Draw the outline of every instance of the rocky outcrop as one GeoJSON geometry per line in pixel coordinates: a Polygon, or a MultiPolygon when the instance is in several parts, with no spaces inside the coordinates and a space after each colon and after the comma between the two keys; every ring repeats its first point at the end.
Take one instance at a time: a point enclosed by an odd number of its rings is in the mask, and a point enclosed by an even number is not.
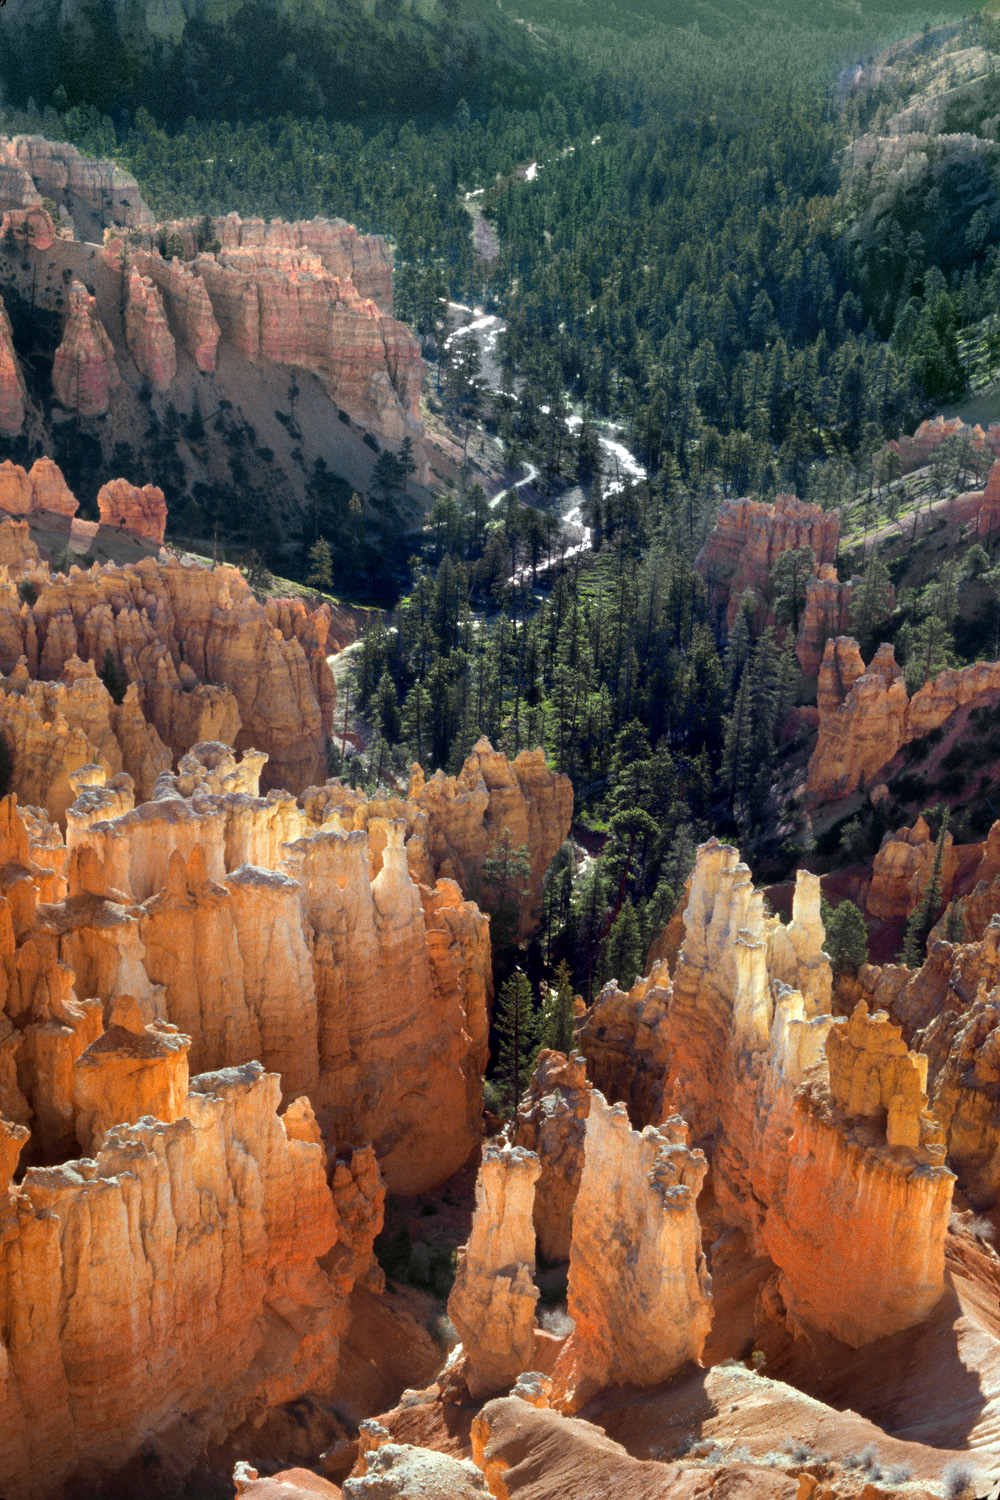
{"type": "Polygon", "coordinates": [[[10,671],[22,655],[30,678],[55,679],[74,655],[103,667],[108,651],[137,691],[133,703],[173,753],[183,754],[200,741],[227,740],[238,749],[259,748],[270,756],[264,780],[298,791],[319,779],[326,765],[326,737],[332,727],[334,688],[318,636],[285,639],[235,568],[212,569],[147,559],[121,569],[111,566],[42,579],[32,606],[24,604],[13,581],[0,581],[0,670],[10,671]]]}
{"type": "MultiPolygon", "coordinates": [[[[210,745],[182,761],[178,777],[163,777],[155,801],[113,813],[107,787],[90,787],[69,813],[70,899],[85,889],[112,902],[120,934],[125,916],[135,923],[134,951],[105,945],[100,993],[155,993],[158,1012],[192,1039],[192,1067],[217,1068],[254,1055],[281,1075],[286,1098],[307,1091],[328,1140],[372,1141],[391,1189],[414,1193],[439,1184],[466,1161],[479,1138],[491,960],[487,919],[447,880],[419,888],[410,877],[400,824],[389,824],[376,874],[367,833],[312,829],[287,794],[259,798],[251,775],[210,745]],[[195,772],[202,754],[208,763],[201,778],[195,772]]],[[[59,957],[82,967],[82,953],[62,935],[59,957]]],[[[83,913],[88,933],[94,931],[95,913],[89,904],[83,913]]]]}
{"type": "MultiPolygon", "coordinates": [[[[794,1094],[789,1121],[792,1135],[783,1134],[781,1148],[787,1158],[787,1177],[777,1179],[763,1224],[762,1243],[780,1269],[776,1287],[788,1322],[795,1329],[821,1328],[855,1348],[921,1323],[944,1293],[944,1242],[950,1215],[953,1175],[945,1166],[942,1132],[926,1107],[926,1059],[909,1052],[884,1013],[869,1017],[862,1001],[849,1022],[834,1023],[826,1038],[828,1079],[815,1076],[794,1094]]],[[[772,1131],[784,1111],[772,1111],[767,1127],[772,1131]]],[[[786,1089],[799,1071],[793,1068],[786,1089]]]]}
{"type": "MultiPolygon", "coordinates": [[[[344,288],[353,288],[353,296],[374,301],[382,313],[392,314],[392,261],[385,240],[381,236],[365,236],[341,218],[290,222],[241,217],[234,213],[213,220],[213,232],[220,245],[219,258],[231,258],[235,263],[259,268],[280,257],[313,256],[329,276],[336,278],[344,288]]],[[[195,219],[174,220],[159,226],[165,234],[179,236],[184,247],[185,260],[194,259],[200,248],[197,236],[200,221],[195,219]]],[[[346,299],[351,300],[351,290],[346,292],[346,299]]]]}
{"type": "Polygon", "coordinates": [[[518,1108],[516,1118],[516,1144],[539,1156],[540,1174],[534,1200],[533,1218],[539,1251],[547,1262],[561,1262],[569,1259],[573,1209],[584,1164],[584,1143],[591,1096],[583,1058],[576,1054],[568,1058],[564,1054],[545,1049],[539,1055],[527,1093],[518,1108]]]}
{"type": "Polygon", "coordinates": [[[872,785],[878,775],[904,745],[947,723],[958,709],[1000,691],[1000,663],[976,663],[964,669],[945,669],[909,697],[890,646],[882,645],[866,672],[853,676],[860,654],[854,641],[841,639],[827,643],[820,672],[818,741],[809,763],[806,786],[806,803],[814,808],[872,785]]]}
{"type": "Polygon", "coordinates": [[[22,661],[7,678],[0,678],[0,701],[4,708],[2,731],[11,761],[10,787],[24,803],[44,808],[50,817],[62,825],[78,791],[74,776],[84,767],[96,763],[108,779],[123,771],[130,775],[141,797],[151,797],[157,776],[170,764],[170,754],[139,710],[137,690],[130,688],[122,704],[116,706],[103,682],[98,679],[93,664],[71,657],[64,665],[58,681],[32,682],[22,661]]]}
{"type": "Polygon", "coordinates": [[[791,495],[778,495],[773,503],[743,499],[722,502],[713,530],[695,560],[695,567],[708,584],[711,606],[715,614],[731,626],[743,593],[748,589],[760,595],[768,584],[770,572],[782,551],[810,546],[814,551],[817,565],[833,564],[839,540],[839,518],[836,512],[823,513],[819,507],[800,501],[791,495]]]}
{"type": "MultiPolygon", "coordinates": [[[[790,925],[768,915],[735,851],[712,841],[699,850],[685,916],[685,937],[672,982],[662,969],[625,996],[611,989],[596,1002],[579,1035],[595,1081],[620,1080],[633,1120],[654,1125],[674,1108],[683,1114],[712,1157],[714,1197],[722,1222],[744,1231],[756,1253],[769,1256],[778,1268],[771,1299],[793,1331],[821,1330],[854,1346],[919,1323],[941,1295],[953,1176],[944,1165],[944,1139],[927,1109],[927,1058],[910,1052],[888,1017],[859,1008],[850,1024],[829,1015],[832,976],[822,951],[818,879],[801,872],[790,925]]],[[[862,983],[883,1005],[882,988],[862,970],[862,983]]]]}
{"type": "Polygon", "coordinates": [[[103,484],[97,496],[101,525],[118,527],[159,547],[163,545],[167,516],[167,509],[162,489],[149,484],[140,488],[123,479],[116,479],[103,484]]]}
{"type": "Polygon", "coordinates": [[[527,847],[531,861],[530,888],[522,907],[519,930],[523,937],[536,927],[541,912],[542,876],[568,834],[573,810],[573,789],[568,777],[549,770],[542,749],[524,750],[511,762],[484,737],[472,749],[457,777],[446,777],[440,770],[426,782],[419,767],[413,769],[408,798],[426,818],[425,850],[435,876],[456,878],[466,892],[476,889],[486,856],[508,832],[512,848],[527,847]]]}
{"type": "Polygon", "coordinates": [[[476,1206],[469,1239],[460,1257],[456,1279],[448,1301],[448,1313],[462,1340],[463,1362],[462,1373],[470,1393],[475,1399],[509,1390],[521,1372],[531,1366],[534,1348],[534,1320],[538,1291],[534,1284],[535,1240],[532,1212],[540,1165],[538,1156],[520,1147],[503,1151],[488,1147],[484,1152],[476,1184],[476,1206]]]}
{"type": "Polygon", "coordinates": [[[936,448],[950,438],[967,439],[978,451],[991,450],[1000,456],[1000,424],[992,424],[987,433],[978,425],[965,424],[960,417],[946,419],[941,415],[921,423],[913,435],[903,435],[887,444],[888,450],[898,455],[902,474],[906,474],[926,465],[936,448]]]}
{"type": "MultiPolygon", "coordinates": [[[[198,220],[180,220],[160,225],[159,234],[183,245],[184,260],[165,261],[152,244],[134,257],[130,278],[155,289],[163,301],[165,317],[201,369],[214,370],[216,343],[221,333],[241,358],[306,368],[319,375],[337,405],[389,443],[423,434],[418,405],[423,371],[418,342],[392,315],[391,263],[385,243],[337,220],[287,224],[280,221],[244,220],[234,215],[215,221],[215,252],[201,250],[198,220]]],[[[120,248],[111,247],[118,261],[124,264],[120,248]]],[[[159,327],[159,313],[146,322],[159,327]]]]}
{"type": "Polygon", "coordinates": [[[12,330],[6,309],[0,299],[0,432],[10,435],[19,433],[23,426],[25,413],[26,391],[19,361],[14,350],[12,330]]]}
{"type": "Polygon", "coordinates": [[[598,1391],[612,1385],[652,1385],[668,1379],[688,1362],[699,1360],[711,1321],[710,1281],[702,1252],[697,1200],[708,1165],[702,1152],[689,1150],[687,1128],[682,1120],[672,1117],[659,1129],[631,1130],[623,1104],[609,1107],[600,1093],[594,1092],[586,1127],[585,1163],[574,1212],[569,1274],[568,1310],[576,1325],[559,1357],[554,1374],[554,1403],[573,1411],[598,1391]]]}
{"type": "Polygon", "coordinates": [[[451,881],[440,881],[432,891],[414,884],[408,872],[402,825],[390,826],[380,871],[371,879],[368,840],[364,835],[322,831],[289,844],[283,870],[300,885],[303,917],[310,940],[317,1016],[319,1081],[314,1102],[325,1131],[337,1139],[372,1139],[388,1185],[395,1191],[415,1193],[443,1181],[467,1159],[479,1137],[481,1080],[487,1047],[486,1000],[491,974],[487,921],[451,881]],[[399,996],[400,1005],[387,1008],[386,996],[399,996]]]}
{"type": "Polygon", "coordinates": [[[161,257],[149,255],[141,258],[140,262],[143,272],[157,287],[176,334],[198,369],[206,373],[214,373],[216,366],[216,353],[220,331],[204,281],[186,265],[175,259],[168,262],[161,257]]]}
{"type": "Polygon", "coordinates": [[[25,571],[38,567],[40,560],[38,549],[32,540],[27,522],[4,519],[0,523],[0,566],[6,567],[13,576],[20,577],[25,571]]]}
{"type": "Polygon", "coordinates": [[[109,1130],[119,1124],[133,1124],[147,1116],[168,1124],[184,1115],[189,1085],[187,1055],[191,1039],[159,1020],[147,1025],[140,1007],[132,997],[122,996],[112,1005],[108,1028],[74,1061],[76,1131],[83,1156],[94,1156],[101,1147],[109,1130]]]}
{"type": "Polygon", "coordinates": [[[125,331],[127,347],[140,371],[158,391],[167,389],[175,377],[177,368],[175,343],[167,323],[162,299],[151,278],[140,275],[134,267],[129,274],[125,312],[125,331]]]}
{"type": "Polygon", "coordinates": [[[56,228],[46,208],[38,206],[25,209],[11,208],[0,216],[0,237],[34,250],[43,251],[50,249],[56,238],[56,228]]]}
{"type": "Polygon", "coordinates": [[[835,567],[831,564],[825,563],[819,566],[818,575],[807,582],[805,604],[795,645],[796,655],[803,674],[808,677],[815,676],[819,672],[827,641],[842,635],[849,628],[853,583],[839,583],[835,567]]]}
{"type": "MultiPolygon", "coordinates": [[[[925,821],[921,816],[913,826],[886,834],[873,862],[871,880],[864,898],[864,906],[869,915],[879,920],[888,921],[909,916],[918,904],[928,885],[935,857],[936,841],[932,837],[925,821]]],[[[957,866],[957,860],[951,833],[946,831],[943,858],[940,872],[941,900],[945,905],[950,899],[957,866]]]]}
{"type": "Polygon", "coordinates": [[[207,1440],[322,1382],[333,1365],[347,1316],[345,1299],[317,1264],[343,1237],[334,1201],[326,1182],[321,1142],[289,1134],[277,1113],[279,1081],[254,1062],[193,1080],[181,1117],[169,1124],[149,1119],[110,1130],[95,1159],[28,1172],[4,1214],[0,1253],[0,1319],[4,1355],[0,1376],[0,1412],[5,1439],[0,1452],[0,1481],[6,1490],[36,1500],[59,1494],[72,1477],[93,1485],[139,1452],[168,1443],[173,1463],[190,1466],[207,1440]]]}
{"type": "Polygon", "coordinates": [[[365,1454],[365,1475],[347,1479],[342,1490],[344,1500],[445,1500],[487,1500],[491,1493],[479,1468],[472,1462],[407,1444],[388,1443],[365,1454]]]}
{"type": "Polygon", "coordinates": [[[73,281],[69,294],[69,313],[61,343],[56,350],[52,374],[53,392],[61,405],[84,416],[99,415],[108,409],[111,391],[121,383],[113,346],[97,313],[96,301],[79,281],[73,281]]]}
{"type": "Polygon", "coordinates": [[[41,511],[49,511],[72,518],[77,512],[77,501],[70,491],[58,466],[50,458],[38,458],[29,472],[7,459],[0,466],[0,508],[10,514],[22,516],[41,511]]]}
{"type": "Polygon", "coordinates": [[[9,161],[12,156],[40,196],[49,198],[65,206],[74,217],[84,210],[102,225],[114,223],[134,228],[145,228],[152,225],[153,217],[140,195],[135,178],[109,160],[94,160],[83,157],[75,147],[63,142],[53,142],[37,136],[17,135],[11,141],[5,138],[0,142],[9,161]]]}

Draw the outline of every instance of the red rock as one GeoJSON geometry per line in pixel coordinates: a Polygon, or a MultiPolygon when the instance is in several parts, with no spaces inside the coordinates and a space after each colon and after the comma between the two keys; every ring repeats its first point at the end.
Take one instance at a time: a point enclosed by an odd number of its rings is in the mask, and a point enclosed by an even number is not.
{"type": "Polygon", "coordinates": [[[547,1262],[568,1261],[570,1252],[572,1215],[584,1163],[585,1122],[590,1110],[591,1093],[582,1057],[544,1049],[539,1055],[527,1094],[516,1110],[516,1144],[537,1155],[542,1168],[534,1197],[533,1219],[540,1253],[547,1262]]]}
{"type": "MultiPolygon", "coordinates": [[[[927,824],[921,816],[911,829],[904,828],[895,833],[887,833],[873,862],[870,884],[864,898],[864,907],[868,914],[879,920],[888,921],[910,916],[927,887],[935,857],[936,840],[932,839],[927,824]]],[[[942,902],[946,905],[951,897],[957,862],[951,834],[946,832],[944,858],[940,874],[942,902]]]]}
{"type": "Polygon", "coordinates": [[[135,228],[152,227],[152,215],[141,197],[135,178],[111,161],[84,158],[75,147],[66,143],[49,141],[37,136],[18,135],[11,142],[16,159],[31,179],[40,195],[66,204],[72,213],[75,199],[103,222],[123,224],[135,228]]]}
{"type": "Polygon", "coordinates": [[[100,524],[125,530],[156,545],[163,545],[167,513],[163,490],[148,484],[140,489],[122,478],[104,483],[97,496],[100,518],[100,524]]]}
{"type": "Polygon", "coordinates": [[[59,467],[50,458],[39,458],[33,465],[30,473],[8,460],[0,464],[0,508],[12,515],[27,515],[40,511],[50,511],[73,518],[77,509],[77,501],[68,488],[59,467]]]}
{"type": "Polygon", "coordinates": [[[119,385],[120,379],[112,344],[97,314],[96,301],[79,281],[74,281],[70,289],[70,310],[62,341],[56,351],[52,377],[54,394],[65,408],[78,410],[85,416],[97,415],[107,410],[111,391],[119,385]]]}
{"type": "Polygon", "coordinates": [[[24,165],[18,158],[14,141],[5,136],[0,136],[0,210],[25,208],[40,206],[42,197],[24,165]]]}
{"type": "Polygon", "coordinates": [[[168,328],[162,300],[151,279],[140,275],[134,267],[129,275],[125,319],[126,343],[139,370],[158,390],[165,390],[176,376],[176,354],[173,336],[168,328]]]}
{"type": "Polygon", "coordinates": [[[721,503],[715,526],[695,560],[695,568],[707,582],[712,610],[731,626],[744,590],[759,592],[767,585],[770,573],[781,551],[811,546],[818,565],[833,563],[839,539],[839,518],[836,512],[824,513],[819,507],[802,502],[790,495],[779,495],[772,504],[743,498],[721,503]]]}
{"type": "Polygon", "coordinates": [[[567,1306],[575,1326],[557,1361],[553,1377],[553,1405],[574,1412],[597,1392],[617,1384],[656,1385],[678,1372],[686,1362],[699,1361],[711,1321],[710,1279],[705,1265],[696,1203],[709,1164],[702,1152],[689,1150],[687,1125],[676,1116],[659,1129],[632,1130],[623,1104],[612,1107],[595,1091],[587,1119],[584,1169],[574,1208],[567,1306]]]}
{"type": "Polygon", "coordinates": [[[169,317],[186,349],[198,368],[207,373],[214,373],[216,365],[216,350],[220,333],[204,281],[187,266],[176,260],[168,262],[158,255],[147,254],[136,257],[135,263],[142,273],[154,281],[161,295],[169,317]]]}
{"type": "Polygon", "coordinates": [[[535,1266],[535,1237],[532,1214],[540,1163],[537,1155],[520,1147],[502,1150],[486,1147],[476,1181],[476,1206],[468,1242],[461,1252],[456,1277],[448,1302],[448,1313],[462,1341],[462,1375],[473,1398],[509,1391],[533,1359],[535,1308],[539,1293],[533,1282],[535,1266]]]}
{"type": "Polygon", "coordinates": [[[815,676],[819,671],[826,644],[832,638],[841,636],[849,627],[853,584],[838,582],[835,568],[830,564],[822,564],[816,577],[806,584],[806,601],[795,646],[797,658],[805,676],[815,676]]]}
{"type": "Polygon", "coordinates": [[[13,345],[11,325],[5,308],[0,299],[0,431],[14,435],[22,430],[25,412],[26,391],[19,363],[13,345]]]}
{"type": "Polygon", "coordinates": [[[20,241],[35,250],[44,251],[50,249],[56,238],[56,229],[48,213],[44,208],[38,206],[25,209],[11,209],[4,213],[0,222],[0,237],[12,236],[15,241],[20,241]]]}

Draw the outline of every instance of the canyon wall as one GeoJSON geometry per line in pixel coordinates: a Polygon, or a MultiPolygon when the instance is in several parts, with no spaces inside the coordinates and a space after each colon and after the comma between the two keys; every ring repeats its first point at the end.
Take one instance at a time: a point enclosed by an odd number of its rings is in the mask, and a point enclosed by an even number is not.
{"type": "MultiPolygon", "coordinates": [[[[347,1318],[346,1295],[318,1264],[339,1242],[352,1247],[325,1177],[323,1144],[278,1117],[279,1080],[256,1063],[193,1079],[181,1116],[168,1124],[151,1118],[110,1129],[95,1157],[30,1171],[0,1202],[0,1413],[5,1440],[0,1449],[0,1485],[31,1500],[56,1496],[69,1479],[96,1484],[141,1450],[155,1454],[159,1441],[196,1459],[206,1443],[329,1377],[347,1318]]],[[[367,1228],[370,1243],[381,1222],[380,1205],[374,1205],[367,1228]]]]}
{"type": "Polygon", "coordinates": [[[833,564],[839,540],[839,516],[789,495],[778,495],[773,503],[743,498],[722,503],[713,529],[693,564],[707,584],[712,612],[730,628],[744,592],[749,589],[759,596],[765,595],[771,570],[783,551],[809,546],[814,550],[817,566],[833,564]]]}
{"type": "MultiPolygon", "coordinates": [[[[0,209],[4,230],[36,250],[50,249],[57,232],[41,200],[54,200],[60,212],[59,234],[104,244],[101,257],[121,274],[124,347],[115,351],[82,279],[72,281],[65,327],[52,372],[53,392],[61,405],[88,417],[107,412],[120,379],[119,361],[129,358],[156,390],[168,391],[176,380],[178,351],[183,350],[202,372],[215,373],[220,337],[242,358],[311,370],[323,381],[332,402],[386,445],[423,436],[419,401],[424,369],[417,340],[393,317],[392,264],[384,239],[361,234],[344,220],[266,221],[231,214],[215,220],[207,248],[199,219],[155,224],[133,178],[109,161],[85,159],[74,147],[30,136],[0,137],[0,209]],[[180,258],[165,257],[167,242],[183,249],[180,258]]],[[[0,431],[20,432],[24,419],[24,394],[13,346],[0,321],[0,431]]],[[[427,479],[419,454],[418,483],[427,479]]]]}
{"type": "Polygon", "coordinates": [[[885,1013],[870,1016],[862,1003],[850,1022],[831,1016],[831,975],[822,948],[818,879],[799,871],[791,924],[769,915],[736,851],[713,840],[699,850],[685,915],[685,937],[672,978],[663,963],[625,995],[612,984],[598,997],[579,1032],[594,1084],[626,1102],[634,1124],[656,1126],[676,1110],[711,1157],[716,1209],[723,1223],[743,1230],[755,1250],[775,1263],[769,1304],[793,1331],[819,1330],[855,1347],[923,1321],[944,1291],[944,1249],[954,1177],[945,1164],[945,1135],[927,1107],[927,1057],[911,1052],[885,1013]]]}
{"type": "Polygon", "coordinates": [[[909,697],[890,645],[882,644],[868,668],[864,668],[856,642],[848,637],[827,641],[819,676],[819,727],[817,743],[809,762],[806,785],[806,804],[815,808],[872,785],[882,770],[903,746],[945,724],[959,708],[1000,692],[1000,663],[977,663],[962,669],[945,668],[909,697]]]}

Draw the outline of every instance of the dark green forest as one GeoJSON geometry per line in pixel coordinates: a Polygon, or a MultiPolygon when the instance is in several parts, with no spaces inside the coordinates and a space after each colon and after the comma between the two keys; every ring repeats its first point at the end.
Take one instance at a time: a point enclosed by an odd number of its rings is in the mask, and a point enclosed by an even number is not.
{"type": "MultiPolygon", "coordinates": [[[[752,600],[724,635],[691,564],[724,497],[792,491],[825,507],[862,504],[884,442],[965,390],[962,339],[1000,311],[1000,166],[987,121],[1000,113],[1000,87],[987,78],[939,126],[982,138],[930,148],[918,169],[874,191],[851,182],[843,168],[848,144],[905,101],[909,68],[950,40],[1000,49],[989,23],[942,11],[891,0],[879,4],[630,0],[504,0],[499,9],[467,2],[419,18],[388,4],[351,14],[343,50],[332,43],[346,8],[270,23],[277,67],[249,87],[263,18],[248,5],[215,31],[192,23],[158,87],[144,89],[150,56],[116,35],[115,93],[93,60],[69,76],[54,63],[2,60],[8,129],[34,128],[112,156],[135,174],[156,214],[342,215],[393,242],[398,312],[424,336],[436,391],[459,432],[479,422],[502,441],[512,475],[528,460],[542,471],[536,504],[490,506],[472,478],[436,496],[392,613],[371,626],[357,664],[355,702],[370,732],[370,752],[342,769],[374,787],[412,759],[454,771],[482,732],[510,753],[538,742],[573,779],[582,823],[597,856],[576,871],[566,850],[549,871],[544,929],[530,961],[539,974],[565,959],[585,992],[612,974],[627,984],[680,895],[698,842],[713,832],[734,837],[759,869],[781,874],[810,852],[801,819],[781,807],[782,728],[804,687],[783,629],[757,631],[752,600]],[[503,392],[487,397],[473,355],[447,363],[442,341],[442,298],[480,303],[504,316],[503,392]],[[536,573],[559,528],[543,497],[580,485],[594,544],[559,566],[536,573]],[[614,421],[648,474],[643,482],[614,487],[601,472],[595,433],[614,421]],[[856,91],[846,70],[907,33],[916,39],[891,79],[856,91]],[[469,206],[477,204],[496,235],[498,256],[477,261],[469,206]]],[[[893,633],[910,676],[988,649],[956,627],[957,604],[914,589],[892,622],[876,610],[856,623],[869,648],[893,633]]],[[[359,587],[348,526],[317,504],[315,538],[327,544],[337,587],[359,587]]],[[[778,619],[790,624],[799,606],[795,577],[774,579],[778,619]]],[[[400,477],[384,462],[381,512],[391,512],[400,477]]]]}

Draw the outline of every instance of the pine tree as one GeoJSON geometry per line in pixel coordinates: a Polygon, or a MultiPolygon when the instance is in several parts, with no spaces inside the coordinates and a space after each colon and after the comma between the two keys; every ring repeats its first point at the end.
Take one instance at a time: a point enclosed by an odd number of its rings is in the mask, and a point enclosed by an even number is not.
{"type": "Polygon", "coordinates": [[[942,891],[941,874],[944,858],[949,818],[948,810],[941,810],[941,825],[936,842],[929,879],[923,895],[906,924],[901,956],[904,964],[910,968],[919,967],[925,954],[926,940],[940,908],[942,891]]]}
{"type": "Polygon", "coordinates": [[[312,587],[328,590],[332,584],[332,553],[329,542],[321,535],[309,550],[310,571],[307,577],[307,584],[312,587]]]}
{"type": "Polygon", "coordinates": [[[516,1107],[529,1077],[537,1049],[538,1021],[534,1008],[531,985],[522,970],[516,969],[500,990],[495,1018],[498,1046],[496,1076],[503,1099],[512,1112],[516,1107]]]}
{"type": "Polygon", "coordinates": [[[620,989],[629,990],[642,971],[644,960],[644,947],[637,915],[631,901],[626,899],[610,931],[603,954],[602,967],[605,982],[615,978],[620,989]]]}
{"type": "Polygon", "coordinates": [[[555,984],[549,986],[543,1006],[541,1022],[541,1040],[543,1046],[569,1055],[573,1051],[575,1044],[574,992],[568,964],[565,959],[557,967],[555,984]]]}
{"type": "Polygon", "coordinates": [[[868,961],[868,934],[863,915],[854,902],[845,899],[832,911],[828,906],[822,914],[826,931],[824,947],[830,959],[834,974],[856,975],[860,967],[868,961]]]}

